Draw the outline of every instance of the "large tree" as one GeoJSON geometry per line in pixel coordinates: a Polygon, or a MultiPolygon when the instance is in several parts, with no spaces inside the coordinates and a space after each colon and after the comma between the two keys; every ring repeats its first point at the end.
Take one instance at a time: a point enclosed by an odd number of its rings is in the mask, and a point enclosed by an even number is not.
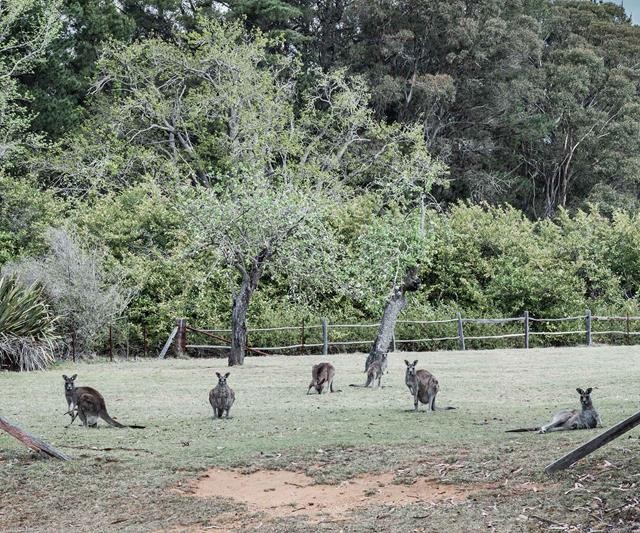
{"type": "Polygon", "coordinates": [[[303,72],[295,58],[270,54],[275,42],[260,33],[247,36],[241,25],[202,20],[200,32],[190,34],[189,42],[173,44],[158,40],[111,49],[100,63],[104,74],[97,85],[98,97],[95,116],[79,143],[73,143],[56,164],[70,182],[113,186],[113,178],[123,184],[138,181],[140,172],[155,176],[164,186],[185,186],[185,198],[195,197],[185,207],[199,229],[197,240],[235,270],[232,322],[234,333],[230,364],[242,364],[246,340],[246,316],[250,300],[265,270],[309,270],[314,254],[327,246],[311,246],[314,234],[326,242],[331,231],[321,229],[325,206],[364,188],[380,191],[380,209],[402,197],[409,203],[424,196],[443,169],[429,157],[419,128],[391,125],[376,121],[369,106],[369,96],[362,79],[347,77],[342,70],[327,74],[317,71],[303,72]],[[299,87],[299,79],[314,80],[313,86],[299,87]],[[96,178],[95,168],[103,168],[109,173],[96,178]]]}
{"type": "Polygon", "coordinates": [[[32,147],[37,143],[37,139],[28,132],[32,118],[25,106],[26,95],[19,88],[18,77],[32,71],[34,65],[44,54],[59,30],[58,2],[45,2],[38,0],[9,0],[0,4],[0,166],[6,165],[10,160],[15,158],[27,148],[32,147]]]}

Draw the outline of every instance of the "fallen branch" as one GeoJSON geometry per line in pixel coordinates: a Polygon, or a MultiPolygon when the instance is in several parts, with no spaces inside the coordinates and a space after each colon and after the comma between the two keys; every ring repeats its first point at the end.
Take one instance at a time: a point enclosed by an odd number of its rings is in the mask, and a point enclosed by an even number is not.
{"type": "Polygon", "coordinates": [[[0,428],[18,440],[31,449],[37,452],[42,456],[48,458],[53,457],[65,461],[72,459],[56,449],[43,440],[26,432],[17,426],[9,422],[7,419],[0,415],[0,428]]]}
{"type": "Polygon", "coordinates": [[[549,474],[565,469],[577,461],[622,435],[640,424],[640,412],[622,421],[615,426],[594,438],[578,448],[570,452],[564,456],[546,467],[545,472],[549,474]]]}
{"type": "Polygon", "coordinates": [[[78,449],[83,449],[95,451],[112,451],[116,450],[121,451],[144,452],[149,454],[153,454],[153,452],[149,450],[145,449],[138,448],[118,447],[111,447],[101,448],[89,446],[82,446],[62,445],[61,447],[67,448],[78,449]]]}

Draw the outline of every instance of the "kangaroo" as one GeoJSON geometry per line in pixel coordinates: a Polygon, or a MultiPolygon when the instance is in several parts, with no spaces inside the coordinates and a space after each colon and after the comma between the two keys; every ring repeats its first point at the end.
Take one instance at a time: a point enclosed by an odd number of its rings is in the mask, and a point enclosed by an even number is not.
{"type": "Polygon", "coordinates": [[[411,363],[405,360],[406,367],[405,382],[414,399],[414,410],[418,411],[418,402],[426,404],[429,411],[456,409],[449,406],[441,408],[436,407],[435,402],[436,396],[439,390],[439,384],[436,378],[428,371],[421,369],[416,369],[418,359],[411,363]]]}
{"type": "Polygon", "coordinates": [[[99,417],[113,427],[123,428],[126,427],[140,429],[144,429],[144,426],[134,425],[124,425],[111,418],[107,411],[105,401],[102,395],[96,390],[90,387],[75,387],[75,381],[77,373],[70,378],[63,374],[65,385],[65,398],[69,406],[68,414],[71,414],[72,419],[68,427],[79,417],[84,427],[97,427],[97,422],[99,417]]]}
{"type": "Polygon", "coordinates": [[[554,431],[559,431],[585,429],[592,429],[601,426],[600,416],[594,407],[590,396],[593,389],[590,387],[585,391],[579,387],[576,390],[580,396],[581,411],[574,409],[560,411],[553,416],[551,422],[540,427],[507,430],[507,432],[521,432],[536,431],[541,434],[554,431]]]}
{"type": "Polygon", "coordinates": [[[338,392],[333,390],[333,382],[335,374],[335,369],[332,364],[324,362],[317,364],[312,367],[312,379],[307,391],[307,395],[309,394],[312,388],[315,388],[318,394],[322,394],[323,389],[325,390],[329,388],[330,392],[338,392]]]}
{"type": "Polygon", "coordinates": [[[77,374],[75,374],[70,378],[63,374],[63,378],[65,381],[65,398],[67,402],[68,406],[67,414],[69,414],[72,418],[72,423],[75,418],[73,412],[76,408],[73,391],[75,390],[74,381],[77,377],[77,374]]]}
{"type": "Polygon", "coordinates": [[[365,368],[364,372],[367,372],[372,363],[376,362],[376,361],[381,363],[381,367],[383,373],[387,371],[388,364],[387,357],[388,353],[378,351],[376,350],[369,353],[367,358],[365,362],[365,368]]]}
{"type": "Polygon", "coordinates": [[[219,381],[215,388],[212,389],[209,394],[209,400],[214,412],[214,418],[216,417],[221,418],[226,411],[226,418],[229,418],[229,412],[235,400],[235,392],[227,385],[227,379],[231,373],[227,372],[223,377],[219,372],[215,372],[219,381]]]}
{"type": "Polygon", "coordinates": [[[365,385],[351,384],[348,386],[357,387],[368,387],[374,383],[377,379],[378,387],[381,387],[381,379],[387,367],[387,353],[382,353],[379,358],[371,363],[366,370],[367,378],[365,385]]]}

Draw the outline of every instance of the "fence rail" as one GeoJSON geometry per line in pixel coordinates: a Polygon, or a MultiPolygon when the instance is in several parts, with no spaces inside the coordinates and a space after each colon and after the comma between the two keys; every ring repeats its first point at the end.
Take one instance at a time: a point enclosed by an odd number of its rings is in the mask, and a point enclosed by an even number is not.
{"type": "MultiPolygon", "coordinates": [[[[593,336],[625,337],[627,343],[639,336],[640,331],[631,331],[631,323],[639,321],[640,316],[593,316],[588,309],[584,315],[565,317],[531,317],[526,310],[521,317],[493,318],[463,318],[459,312],[455,318],[432,320],[398,320],[397,325],[404,327],[410,326],[420,330],[412,338],[392,340],[392,351],[399,345],[421,346],[430,345],[431,349],[438,348],[439,343],[457,343],[459,350],[465,350],[467,341],[486,341],[523,339],[522,346],[529,349],[531,338],[582,336],[586,345],[591,345],[593,336]],[[540,330],[544,324],[557,324],[560,328],[563,323],[581,321],[585,327],[566,330],[540,330]],[[592,329],[593,321],[623,322],[625,329],[616,329],[614,324],[606,324],[612,329],[602,330],[592,329]],[[477,331],[479,326],[501,326],[510,327],[510,331],[499,334],[492,332],[477,331]],[[433,337],[423,333],[430,328],[435,328],[433,337]],[[452,326],[450,334],[440,328],[452,326]],[[514,331],[514,326],[521,324],[521,331],[514,331]],[[468,331],[472,326],[475,331],[468,331]]],[[[341,347],[371,345],[374,338],[356,339],[348,337],[349,330],[377,328],[379,323],[332,324],[324,317],[320,324],[303,324],[296,326],[265,327],[248,329],[248,336],[273,333],[282,334],[295,334],[299,331],[299,337],[291,342],[272,342],[273,345],[247,346],[248,350],[262,356],[279,351],[305,353],[322,350],[323,355],[341,347]],[[310,333],[313,339],[306,337],[310,333]]],[[[211,329],[197,328],[187,324],[185,319],[177,319],[176,324],[160,355],[163,359],[175,337],[176,352],[183,352],[188,349],[203,350],[226,350],[230,348],[228,339],[215,335],[232,333],[230,329],[211,329]],[[187,332],[219,341],[215,344],[187,343],[187,332]]]]}

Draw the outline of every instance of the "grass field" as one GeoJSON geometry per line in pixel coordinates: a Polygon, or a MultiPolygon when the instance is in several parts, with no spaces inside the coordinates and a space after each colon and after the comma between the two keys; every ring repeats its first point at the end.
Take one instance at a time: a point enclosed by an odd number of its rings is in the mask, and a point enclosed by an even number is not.
{"type": "Polygon", "coordinates": [[[0,531],[120,530],[215,531],[257,527],[262,531],[342,530],[347,531],[549,531],[640,531],[640,429],[635,429],[551,480],[543,472],[544,466],[601,430],[565,432],[542,435],[527,433],[505,434],[504,429],[542,424],[558,409],[578,406],[576,387],[594,387],[593,400],[607,428],[640,409],[640,350],[636,346],[392,354],[383,390],[350,388],[348,383],[363,383],[363,354],[297,357],[248,358],[243,368],[232,368],[229,383],[237,394],[231,420],[213,420],[207,392],[216,384],[215,370],[227,371],[222,360],[179,360],[61,365],[45,373],[0,373],[0,413],[74,457],[69,463],[39,459],[8,435],[0,433],[0,531]],[[375,489],[363,495],[366,502],[346,516],[315,519],[292,512],[290,516],[269,517],[247,507],[231,494],[226,498],[203,498],[193,494],[193,482],[209,468],[236,468],[248,472],[260,470],[288,470],[307,473],[317,482],[335,484],[356,476],[392,473],[393,484],[412,484],[426,479],[464,492],[464,497],[433,502],[412,498],[391,504],[377,498],[375,489]],[[144,424],[147,429],[83,428],[76,425],[67,429],[62,374],[79,373],[77,384],[94,386],[104,394],[110,414],[124,423],[144,424]],[[433,372],[440,381],[439,404],[456,406],[458,410],[414,413],[404,378],[404,357],[433,372]],[[312,364],[325,359],[335,364],[338,394],[306,395],[312,364]]]}

